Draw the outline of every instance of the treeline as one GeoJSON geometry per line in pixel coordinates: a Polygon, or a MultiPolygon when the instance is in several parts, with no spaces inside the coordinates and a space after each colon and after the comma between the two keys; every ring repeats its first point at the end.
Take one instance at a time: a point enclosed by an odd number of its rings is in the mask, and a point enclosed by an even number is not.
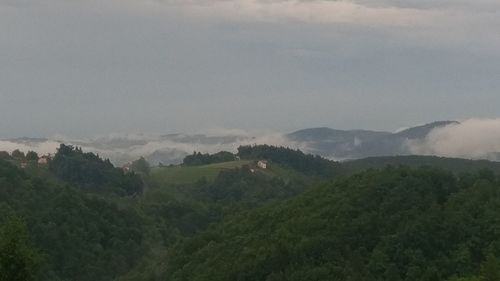
{"type": "Polygon", "coordinates": [[[267,145],[256,145],[252,146],[240,146],[236,155],[230,152],[224,151],[213,154],[195,152],[191,155],[186,156],[183,161],[183,165],[190,166],[203,165],[226,162],[233,161],[237,159],[248,160],[266,160],[295,170],[307,176],[328,177],[338,174],[340,164],[336,162],[328,160],[317,155],[305,154],[299,150],[296,150],[284,147],[279,147],[267,145]]]}
{"type": "Polygon", "coordinates": [[[11,161],[29,162],[33,162],[39,160],[39,156],[36,152],[32,151],[27,151],[29,152],[25,153],[17,149],[13,151],[11,152],[13,153],[9,153],[6,151],[0,151],[0,160],[11,161]]]}
{"type": "Polygon", "coordinates": [[[339,164],[316,155],[306,154],[299,150],[295,150],[284,147],[278,147],[267,145],[257,145],[255,146],[240,146],[238,149],[238,156],[242,159],[261,159],[266,160],[286,166],[296,170],[308,176],[312,176],[331,177],[337,174],[339,164]]]}
{"type": "Polygon", "coordinates": [[[235,155],[232,153],[226,151],[222,151],[214,154],[209,154],[207,153],[203,154],[200,152],[195,152],[191,155],[186,156],[183,160],[183,164],[187,166],[207,165],[210,164],[226,162],[233,161],[237,159],[235,155]]]}
{"type": "Polygon", "coordinates": [[[431,167],[438,167],[458,174],[463,173],[469,173],[487,169],[499,174],[500,174],[500,162],[497,162],[485,160],[476,160],[430,156],[410,155],[408,156],[397,156],[373,157],[362,159],[346,161],[341,163],[341,170],[344,172],[360,172],[368,169],[385,167],[389,165],[396,166],[401,165],[416,168],[424,166],[431,167]]]}
{"type": "Polygon", "coordinates": [[[448,172],[430,168],[413,169],[405,168],[387,168],[380,171],[375,170],[340,179],[313,189],[295,199],[236,214],[227,218],[218,226],[179,243],[170,253],[168,280],[239,280],[243,281],[264,280],[287,280],[291,281],[314,280],[418,280],[427,281],[450,280],[500,280],[500,243],[498,214],[500,210],[500,179],[488,171],[457,177],[448,172]]]}
{"type": "Polygon", "coordinates": [[[143,183],[139,175],[132,173],[125,173],[121,168],[115,168],[109,160],[103,160],[97,155],[91,152],[85,153],[80,148],[61,144],[53,159],[49,163],[49,171],[61,179],[69,183],[73,184],[82,188],[96,191],[113,192],[122,195],[127,195],[140,194],[143,189],[143,183]]]}

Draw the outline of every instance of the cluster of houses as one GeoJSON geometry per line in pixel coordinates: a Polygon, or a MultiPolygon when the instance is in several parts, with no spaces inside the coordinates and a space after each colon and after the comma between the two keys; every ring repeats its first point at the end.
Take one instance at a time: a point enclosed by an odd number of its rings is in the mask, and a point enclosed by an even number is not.
{"type": "MultiPolygon", "coordinates": [[[[268,161],[264,160],[261,160],[257,162],[257,167],[264,170],[268,168],[268,161]]],[[[252,169],[249,170],[253,173],[255,173],[256,170],[252,168],[252,169]]]]}
{"type": "MultiPolygon", "coordinates": [[[[47,155],[40,156],[36,162],[39,166],[44,166],[48,165],[49,161],[52,159],[52,155],[51,154],[47,154],[47,155]]],[[[28,161],[24,160],[24,161],[20,163],[20,167],[22,168],[26,168],[28,165],[28,161]]]]}

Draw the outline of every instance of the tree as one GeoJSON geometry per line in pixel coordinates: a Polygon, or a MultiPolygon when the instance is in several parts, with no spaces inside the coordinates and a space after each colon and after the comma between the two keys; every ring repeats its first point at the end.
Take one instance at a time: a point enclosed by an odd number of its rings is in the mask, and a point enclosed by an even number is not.
{"type": "Polygon", "coordinates": [[[8,152],[4,151],[0,151],[0,159],[6,160],[10,160],[11,158],[10,154],[8,152]]]}
{"type": "Polygon", "coordinates": [[[144,173],[142,174],[148,175],[150,171],[150,164],[146,161],[144,157],[141,157],[141,158],[132,162],[131,167],[130,167],[132,171],[139,173],[144,173]]]}
{"type": "Polygon", "coordinates": [[[18,217],[8,218],[8,220],[0,230],[0,281],[27,281],[36,280],[37,272],[37,259],[35,253],[30,244],[28,231],[24,223],[18,217]]]}
{"type": "Polygon", "coordinates": [[[31,161],[38,161],[39,157],[37,153],[33,151],[29,151],[26,155],[26,160],[31,161]]]}
{"type": "Polygon", "coordinates": [[[13,151],[12,154],[11,154],[14,159],[19,160],[24,160],[25,158],[25,154],[19,150],[17,149],[13,151]]]}
{"type": "Polygon", "coordinates": [[[481,267],[481,281],[496,281],[500,280],[500,270],[498,262],[498,259],[491,253],[487,255],[487,256],[481,267]]]}
{"type": "Polygon", "coordinates": [[[213,154],[207,154],[209,153],[202,154],[201,152],[197,152],[195,151],[192,155],[188,155],[184,158],[183,163],[183,164],[188,166],[205,165],[210,164],[227,162],[236,160],[236,156],[233,153],[225,151],[221,151],[217,153],[213,154]]]}
{"type": "Polygon", "coordinates": [[[90,152],[84,153],[81,148],[61,144],[55,156],[49,163],[49,171],[59,178],[70,183],[74,184],[83,189],[90,191],[103,191],[112,192],[123,195],[132,195],[142,192],[142,179],[136,173],[125,174],[122,169],[116,168],[108,159],[104,160],[97,155],[90,152]]]}

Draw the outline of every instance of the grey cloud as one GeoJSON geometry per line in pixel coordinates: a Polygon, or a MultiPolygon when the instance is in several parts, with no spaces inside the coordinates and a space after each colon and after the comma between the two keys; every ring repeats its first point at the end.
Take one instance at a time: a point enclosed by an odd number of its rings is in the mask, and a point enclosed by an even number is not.
{"type": "Polygon", "coordinates": [[[77,139],[61,136],[43,140],[20,139],[6,140],[0,140],[0,151],[6,151],[11,152],[16,149],[26,152],[35,151],[40,154],[54,154],[61,143],[79,146],[84,150],[96,153],[102,157],[108,158],[118,166],[144,156],[155,165],[161,162],[165,164],[179,164],[187,154],[197,151],[204,153],[215,153],[223,150],[232,152],[236,152],[239,146],[244,145],[265,144],[290,147],[300,149],[307,149],[304,144],[292,141],[282,134],[273,132],[255,133],[239,130],[225,130],[217,129],[208,134],[194,134],[190,135],[182,134],[175,134],[160,136],[149,135],[115,134],[89,139],[77,139]]]}
{"type": "Polygon", "coordinates": [[[485,159],[500,160],[500,119],[469,119],[462,122],[433,130],[424,140],[410,141],[407,144],[413,153],[418,154],[440,155],[441,156],[466,158],[477,159],[485,159]]]}
{"type": "Polygon", "coordinates": [[[21,0],[23,1],[0,1],[0,136],[50,136],[58,133],[77,137],[116,132],[140,132],[162,134],[172,132],[198,131],[208,127],[222,127],[290,131],[307,127],[328,126],[338,128],[368,128],[389,130],[409,124],[472,116],[484,117],[497,115],[500,66],[497,62],[500,55],[500,41],[497,30],[500,23],[496,1],[260,1],[256,0],[204,1],[109,0],[105,1],[21,0]]]}

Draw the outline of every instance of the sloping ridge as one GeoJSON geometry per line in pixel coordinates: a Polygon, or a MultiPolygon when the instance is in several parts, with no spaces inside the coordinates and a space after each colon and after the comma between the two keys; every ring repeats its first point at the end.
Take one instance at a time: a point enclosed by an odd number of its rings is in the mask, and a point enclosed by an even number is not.
{"type": "Polygon", "coordinates": [[[293,141],[305,143],[308,148],[308,152],[320,155],[324,157],[336,159],[356,159],[368,157],[383,156],[405,155],[410,153],[404,144],[409,139],[423,139],[434,129],[454,124],[460,124],[455,121],[438,121],[406,129],[402,131],[395,133],[381,131],[359,130],[340,130],[323,127],[300,130],[287,135],[288,138],[293,141]]]}

